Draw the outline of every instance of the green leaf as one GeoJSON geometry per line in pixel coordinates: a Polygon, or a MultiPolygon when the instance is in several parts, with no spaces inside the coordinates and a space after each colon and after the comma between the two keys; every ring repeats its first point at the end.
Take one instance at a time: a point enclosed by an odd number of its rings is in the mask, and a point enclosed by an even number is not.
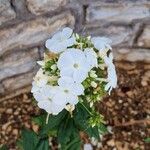
{"type": "Polygon", "coordinates": [[[40,140],[35,149],[36,150],[50,150],[48,139],[49,138],[45,138],[45,139],[40,140]]]}
{"type": "Polygon", "coordinates": [[[8,149],[6,145],[2,145],[0,148],[0,150],[8,150],[8,149]]]}
{"type": "Polygon", "coordinates": [[[95,137],[96,139],[100,139],[99,134],[98,127],[96,126],[94,127],[89,127],[86,131],[87,134],[91,137],[95,137]]]}
{"type": "Polygon", "coordinates": [[[76,109],[73,115],[73,118],[75,123],[79,130],[83,131],[87,129],[88,127],[88,121],[87,123],[89,116],[89,115],[87,111],[82,105],[78,103],[76,106],[76,109]]]}
{"type": "Polygon", "coordinates": [[[150,143],[150,137],[146,138],[143,140],[147,143],[150,143]]]}
{"type": "Polygon", "coordinates": [[[22,131],[22,144],[23,150],[34,150],[36,146],[39,141],[39,139],[36,133],[32,131],[25,129],[22,131]]]}
{"type": "Polygon", "coordinates": [[[80,150],[81,148],[81,143],[82,143],[79,137],[80,136],[77,137],[66,146],[64,150],[80,150]]]}
{"type": "Polygon", "coordinates": [[[98,129],[101,134],[104,134],[108,132],[107,127],[103,124],[101,123],[98,127],[98,129]]]}
{"type": "MultiPolygon", "coordinates": [[[[58,141],[61,145],[61,149],[64,150],[66,150],[66,146],[68,146],[72,141],[78,137],[79,141],[80,140],[79,135],[79,131],[75,125],[73,118],[70,117],[70,114],[66,116],[62,122],[62,123],[59,128],[58,130],[58,134],[57,138],[58,136],[58,141]]],[[[77,144],[76,146],[76,150],[77,150],[77,144]]]]}
{"type": "Polygon", "coordinates": [[[19,139],[16,144],[19,149],[19,150],[23,150],[23,141],[20,139],[19,139]]]}
{"type": "Polygon", "coordinates": [[[33,117],[32,120],[33,122],[41,127],[45,126],[46,120],[46,114],[41,115],[36,117],[33,117]]]}
{"type": "Polygon", "coordinates": [[[42,128],[40,132],[40,135],[47,135],[48,134],[50,130],[54,130],[52,131],[56,130],[61,123],[64,118],[67,114],[70,114],[65,110],[63,110],[63,111],[59,113],[60,114],[53,116],[55,115],[50,115],[49,117],[48,124],[44,123],[43,124],[42,128]]]}

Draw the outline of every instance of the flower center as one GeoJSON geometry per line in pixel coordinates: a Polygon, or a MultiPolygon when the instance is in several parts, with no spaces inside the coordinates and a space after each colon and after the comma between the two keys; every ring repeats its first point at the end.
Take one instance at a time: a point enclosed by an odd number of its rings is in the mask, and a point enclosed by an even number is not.
{"type": "Polygon", "coordinates": [[[79,68],[79,66],[76,62],[73,66],[75,67],[73,68],[79,68]]]}
{"type": "Polygon", "coordinates": [[[65,93],[69,93],[69,90],[65,89],[64,91],[65,93]]]}

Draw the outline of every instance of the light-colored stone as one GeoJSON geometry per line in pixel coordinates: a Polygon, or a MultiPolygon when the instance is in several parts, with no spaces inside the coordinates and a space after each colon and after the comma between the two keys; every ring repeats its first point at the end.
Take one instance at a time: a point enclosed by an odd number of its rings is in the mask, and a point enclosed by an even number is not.
{"type": "Polygon", "coordinates": [[[6,91],[1,92],[1,89],[0,92],[0,102],[1,102],[14,97],[19,95],[23,93],[29,93],[31,90],[31,85],[27,86],[21,88],[14,91],[7,92],[9,91],[6,92],[6,91]]]}
{"type": "Polygon", "coordinates": [[[89,28],[88,30],[88,27],[85,31],[85,34],[93,36],[105,36],[111,39],[112,41],[112,45],[117,45],[131,43],[134,35],[133,32],[134,32],[133,29],[128,26],[119,26],[109,25],[111,26],[103,27],[97,27],[89,28]]]}
{"type": "Polygon", "coordinates": [[[1,59],[0,60],[0,80],[2,80],[9,77],[20,74],[28,72],[35,68],[37,66],[36,63],[36,62],[39,58],[38,49],[36,48],[28,50],[14,52],[9,54],[3,58],[1,59]]]}
{"type": "Polygon", "coordinates": [[[123,48],[121,49],[116,49],[112,52],[114,52],[114,56],[115,60],[120,61],[128,61],[132,62],[141,61],[149,63],[150,61],[150,51],[147,49],[133,49],[123,48]]]}
{"type": "Polygon", "coordinates": [[[3,84],[5,89],[4,93],[1,94],[3,94],[10,93],[17,90],[25,87],[31,85],[31,84],[33,80],[33,76],[35,75],[35,71],[31,71],[33,72],[25,73],[26,74],[19,75],[15,77],[10,78],[2,81],[2,85],[3,84]]]}
{"type": "Polygon", "coordinates": [[[150,48],[150,25],[149,25],[145,27],[143,32],[139,38],[138,40],[138,44],[137,42],[138,46],[140,46],[150,48]]]}
{"type": "Polygon", "coordinates": [[[97,21],[101,23],[105,22],[103,21],[110,22],[122,22],[129,23],[135,20],[140,20],[147,17],[150,17],[150,13],[149,9],[150,7],[150,3],[144,3],[140,2],[136,3],[128,2],[128,3],[124,1],[125,2],[119,3],[99,3],[99,6],[97,3],[92,5],[92,3],[87,9],[87,14],[86,21],[90,23],[95,23],[95,21],[97,21]]]}
{"type": "Polygon", "coordinates": [[[27,21],[12,27],[6,29],[0,30],[0,55],[4,54],[7,51],[14,49],[21,48],[19,49],[24,48],[30,46],[35,46],[40,45],[53,33],[63,27],[67,25],[68,26],[69,24],[72,28],[73,26],[75,21],[74,16],[69,12],[71,11],[66,11],[58,15],[51,17],[40,17],[35,20],[27,21]]]}
{"type": "Polygon", "coordinates": [[[67,3],[67,0],[27,0],[27,4],[28,8],[32,13],[37,15],[52,11],[53,11],[63,6],[67,3]]]}
{"type": "Polygon", "coordinates": [[[16,13],[14,11],[11,7],[10,2],[9,0],[0,0],[0,25],[5,22],[10,20],[16,17],[16,13]]]}

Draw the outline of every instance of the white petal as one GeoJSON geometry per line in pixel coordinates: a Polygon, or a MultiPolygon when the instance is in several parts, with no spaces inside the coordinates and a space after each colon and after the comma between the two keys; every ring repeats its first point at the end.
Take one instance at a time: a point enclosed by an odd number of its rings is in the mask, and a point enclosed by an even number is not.
{"type": "Polygon", "coordinates": [[[92,145],[90,144],[84,144],[84,146],[83,150],[93,150],[92,145]]]}
{"type": "Polygon", "coordinates": [[[78,97],[74,95],[70,94],[70,96],[68,93],[67,102],[73,105],[77,104],[78,102],[78,97]]]}
{"type": "Polygon", "coordinates": [[[75,82],[80,83],[84,81],[88,75],[88,74],[87,70],[78,70],[74,72],[73,77],[74,81],[77,81],[75,82]]]}
{"type": "Polygon", "coordinates": [[[66,105],[58,105],[52,102],[51,109],[53,114],[56,115],[64,109],[66,105]]]}
{"type": "Polygon", "coordinates": [[[63,76],[62,77],[58,79],[58,85],[63,86],[67,84],[69,84],[69,85],[74,83],[72,78],[71,77],[63,76]]]}
{"type": "Polygon", "coordinates": [[[96,67],[98,66],[97,57],[97,55],[95,51],[91,49],[87,48],[86,48],[84,52],[86,56],[87,60],[87,61],[91,67],[91,68],[96,67]]]}
{"type": "Polygon", "coordinates": [[[66,95],[62,92],[58,91],[58,92],[53,98],[53,102],[58,105],[66,105],[67,104],[66,95]]]}
{"type": "Polygon", "coordinates": [[[53,41],[60,41],[62,33],[60,30],[59,32],[55,33],[52,38],[53,41]]]}
{"type": "Polygon", "coordinates": [[[69,51],[66,51],[62,53],[59,58],[57,63],[57,67],[61,70],[63,68],[71,67],[74,63],[73,58],[70,54],[70,53],[67,52],[69,51]]]}
{"type": "Polygon", "coordinates": [[[44,109],[46,112],[51,113],[52,112],[51,109],[51,102],[49,101],[45,101],[47,100],[38,102],[38,104],[39,108],[44,109]]]}
{"type": "Polygon", "coordinates": [[[60,71],[60,76],[63,77],[64,76],[73,77],[73,72],[75,71],[71,68],[66,68],[60,71]]]}
{"type": "Polygon", "coordinates": [[[73,37],[71,38],[70,38],[66,40],[65,39],[62,43],[66,48],[71,46],[75,44],[76,42],[75,38],[73,37]]]}
{"type": "Polygon", "coordinates": [[[69,87],[73,94],[77,95],[81,95],[84,94],[84,88],[82,84],[78,83],[73,83],[75,84],[70,85],[70,87],[69,87]]]}
{"type": "Polygon", "coordinates": [[[67,27],[63,29],[62,32],[62,38],[68,39],[69,38],[70,38],[73,32],[73,30],[71,28],[67,27]]]}

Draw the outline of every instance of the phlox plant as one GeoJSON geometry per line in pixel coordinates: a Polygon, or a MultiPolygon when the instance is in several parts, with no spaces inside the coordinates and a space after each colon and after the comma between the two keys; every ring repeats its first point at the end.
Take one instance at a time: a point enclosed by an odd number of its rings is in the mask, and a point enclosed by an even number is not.
{"type": "Polygon", "coordinates": [[[108,130],[106,130],[104,118],[97,110],[95,106],[108,92],[110,95],[112,88],[117,87],[117,78],[114,64],[113,63],[113,57],[111,45],[111,40],[105,37],[83,37],[74,33],[72,29],[67,27],[53,35],[54,36],[45,42],[46,50],[44,56],[44,60],[38,62],[40,68],[34,78],[31,91],[38,106],[40,108],[44,110],[43,114],[37,117],[33,118],[33,121],[41,127],[38,133],[34,133],[33,131],[26,130],[22,131],[22,137],[18,143],[21,148],[25,150],[46,150],[51,149],[51,137],[54,137],[58,144],[58,148],[62,150],[78,150],[82,149],[82,141],[81,134],[86,134],[90,138],[100,139],[100,135],[104,134],[108,130]]]}

